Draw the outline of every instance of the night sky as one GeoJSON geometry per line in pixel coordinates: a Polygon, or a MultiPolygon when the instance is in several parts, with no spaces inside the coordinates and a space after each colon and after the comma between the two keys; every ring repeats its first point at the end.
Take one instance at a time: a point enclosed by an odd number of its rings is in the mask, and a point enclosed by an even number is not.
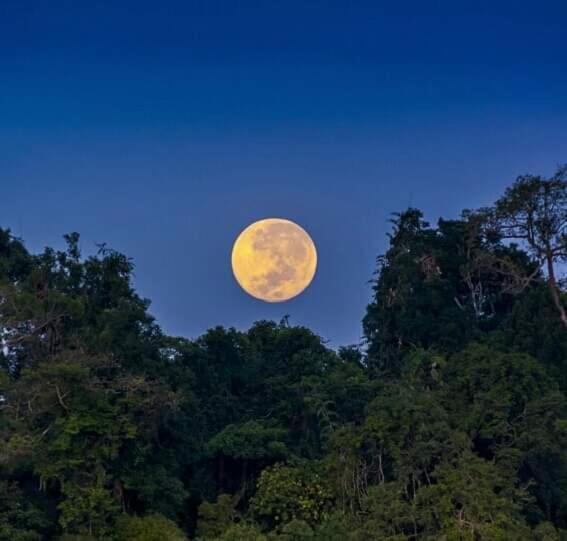
{"type": "Polygon", "coordinates": [[[152,299],[152,312],[167,333],[195,337],[216,324],[246,328],[254,321],[290,315],[290,323],[310,326],[334,346],[358,342],[376,256],[386,248],[389,214],[411,205],[423,209],[428,220],[458,216],[462,208],[488,205],[521,173],[551,174],[559,163],[567,161],[567,1],[552,1],[309,1],[57,1],[0,0],[0,224],[23,236],[29,249],[36,252],[46,245],[61,247],[64,232],[79,231],[84,254],[93,254],[99,241],[130,255],[136,264],[135,283],[141,295],[152,299]],[[316,279],[304,294],[285,304],[267,304],[246,295],[231,276],[230,251],[237,234],[249,223],[266,216],[294,219],[310,233],[320,253],[316,279]]]}

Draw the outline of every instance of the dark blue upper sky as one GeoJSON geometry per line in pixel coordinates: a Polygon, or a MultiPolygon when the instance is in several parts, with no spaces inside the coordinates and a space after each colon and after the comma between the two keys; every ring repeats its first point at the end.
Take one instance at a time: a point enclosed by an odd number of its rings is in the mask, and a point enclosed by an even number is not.
{"type": "Polygon", "coordinates": [[[138,291],[153,300],[152,311],[167,332],[193,337],[216,324],[245,328],[255,320],[291,315],[291,323],[308,325],[336,346],[358,341],[376,255],[386,248],[389,213],[412,205],[422,208],[431,222],[441,216],[456,217],[462,208],[490,204],[519,173],[550,173],[567,158],[567,1],[553,1],[338,1],[302,0],[146,2],[142,1],[0,0],[0,226],[11,228],[34,252],[46,245],[61,246],[62,233],[80,231],[84,253],[93,253],[96,242],[105,242],[135,258],[138,291]],[[230,246],[241,229],[256,219],[272,216],[292,219],[310,231],[320,256],[317,278],[305,293],[289,303],[270,306],[245,295],[233,280],[230,268],[230,246]]]}

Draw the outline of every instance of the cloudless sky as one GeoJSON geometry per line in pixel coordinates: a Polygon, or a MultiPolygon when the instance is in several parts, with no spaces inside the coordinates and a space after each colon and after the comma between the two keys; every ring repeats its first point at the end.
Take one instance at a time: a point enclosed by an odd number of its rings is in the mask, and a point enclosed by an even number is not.
{"type": "Polygon", "coordinates": [[[566,0],[464,1],[204,0],[200,1],[50,0],[0,0],[0,224],[23,236],[29,249],[37,252],[46,245],[61,247],[64,232],[79,231],[84,254],[92,254],[100,241],[134,258],[137,290],[153,301],[151,310],[167,333],[195,337],[216,324],[246,328],[255,320],[291,315],[291,323],[308,325],[335,346],[358,342],[376,255],[386,250],[389,214],[411,205],[421,208],[432,223],[440,216],[457,217],[462,209],[490,204],[520,173],[552,174],[558,164],[567,162],[567,4],[566,0]],[[296,221],[311,234],[319,250],[319,268],[315,281],[303,295],[284,304],[265,304],[242,293],[232,276],[229,259],[232,243],[246,224],[264,217],[283,217],[296,221]]]}

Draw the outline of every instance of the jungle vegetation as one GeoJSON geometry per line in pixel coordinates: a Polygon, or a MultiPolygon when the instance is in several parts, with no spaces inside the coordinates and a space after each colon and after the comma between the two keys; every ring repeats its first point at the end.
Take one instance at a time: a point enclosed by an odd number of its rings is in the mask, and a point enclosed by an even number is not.
{"type": "Polygon", "coordinates": [[[81,257],[78,233],[65,235],[66,249],[33,254],[8,230],[0,229],[0,541],[122,541],[255,541],[284,540],[339,541],[468,540],[553,541],[567,538],[567,297],[561,271],[567,258],[567,168],[561,168],[550,178],[532,175],[520,176],[491,207],[463,211],[461,217],[428,224],[421,211],[412,207],[393,216],[388,251],[378,257],[371,298],[362,319],[363,343],[333,350],[311,330],[282,321],[259,321],[245,332],[216,326],[195,340],[165,335],[149,312],[149,303],[133,289],[133,261],[103,244],[94,256],[81,257]]]}

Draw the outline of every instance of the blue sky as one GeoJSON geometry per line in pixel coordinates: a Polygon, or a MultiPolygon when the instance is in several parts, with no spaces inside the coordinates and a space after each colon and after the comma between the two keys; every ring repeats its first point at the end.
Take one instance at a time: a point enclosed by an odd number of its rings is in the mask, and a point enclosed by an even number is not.
{"type": "Polygon", "coordinates": [[[34,252],[46,245],[60,246],[63,233],[79,230],[85,254],[93,252],[98,241],[130,254],[136,265],[136,284],[141,294],[153,300],[152,311],[167,332],[192,337],[217,324],[245,328],[256,320],[290,315],[292,323],[308,325],[336,346],[358,341],[376,256],[386,248],[389,214],[411,205],[422,208],[429,220],[457,216],[463,208],[489,204],[521,173],[551,174],[567,157],[567,5],[564,1],[520,2],[241,1],[163,2],[96,1],[92,2],[5,0],[0,5],[0,226],[11,228],[34,252]],[[237,287],[230,270],[230,248],[239,231],[251,222],[269,216],[291,218],[308,230],[317,245],[320,259],[316,280],[303,295],[285,304],[269,305],[247,296],[237,287]]]}

